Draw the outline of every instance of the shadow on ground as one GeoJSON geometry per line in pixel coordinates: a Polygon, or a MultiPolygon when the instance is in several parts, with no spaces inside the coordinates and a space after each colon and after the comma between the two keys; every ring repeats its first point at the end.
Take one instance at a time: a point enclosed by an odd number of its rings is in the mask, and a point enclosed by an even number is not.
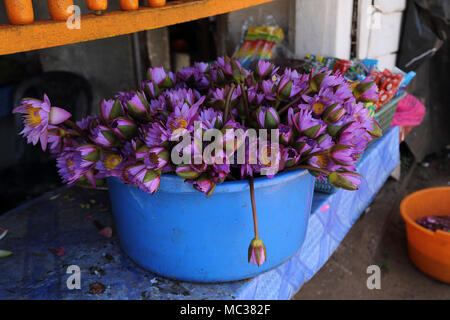
{"type": "Polygon", "coordinates": [[[450,299],[450,285],[435,280],[420,272],[409,260],[407,249],[405,226],[399,212],[399,205],[402,199],[409,193],[425,188],[436,186],[446,186],[450,184],[450,159],[446,153],[445,156],[428,158],[421,164],[416,164],[406,158],[402,160],[402,176],[400,181],[389,179],[380,191],[370,206],[355,224],[332,256],[316,275],[300,289],[293,299],[450,299]],[[366,285],[369,274],[366,273],[367,267],[375,264],[381,267],[381,289],[369,290],[366,285]]]}

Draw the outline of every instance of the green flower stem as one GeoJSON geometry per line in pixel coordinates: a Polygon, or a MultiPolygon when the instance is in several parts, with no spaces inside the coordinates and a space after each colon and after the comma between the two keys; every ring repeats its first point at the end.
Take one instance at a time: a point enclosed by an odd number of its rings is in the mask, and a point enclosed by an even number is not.
{"type": "Polygon", "coordinates": [[[230,111],[230,104],[232,95],[235,89],[235,85],[236,84],[232,83],[228,92],[226,99],[224,114],[224,118],[223,123],[225,125],[228,119],[228,115],[230,111]]]}
{"type": "Polygon", "coordinates": [[[312,91],[311,87],[307,87],[309,88],[304,91],[299,93],[299,96],[289,103],[280,109],[279,114],[280,115],[286,111],[294,104],[298,102],[301,98],[303,94],[308,94],[312,91]]]}
{"type": "Polygon", "coordinates": [[[81,128],[72,121],[71,120],[67,120],[63,122],[65,124],[73,129],[88,142],[92,143],[96,145],[98,145],[92,141],[81,128]]]}
{"type": "Polygon", "coordinates": [[[255,239],[259,238],[258,233],[257,219],[256,208],[255,199],[254,184],[254,180],[252,176],[250,176],[249,179],[250,193],[252,206],[253,216],[255,239]]]}
{"type": "Polygon", "coordinates": [[[278,113],[280,114],[278,115],[280,115],[289,109],[289,107],[290,107],[296,103],[301,99],[301,95],[299,95],[299,96],[289,103],[280,109],[278,113]]]}
{"type": "Polygon", "coordinates": [[[245,111],[246,115],[246,119],[249,119],[250,117],[249,109],[248,98],[247,91],[244,90],[244,84],[242,83],[240,83],[241,92],[243,96],[244,100],[245,111]]]}

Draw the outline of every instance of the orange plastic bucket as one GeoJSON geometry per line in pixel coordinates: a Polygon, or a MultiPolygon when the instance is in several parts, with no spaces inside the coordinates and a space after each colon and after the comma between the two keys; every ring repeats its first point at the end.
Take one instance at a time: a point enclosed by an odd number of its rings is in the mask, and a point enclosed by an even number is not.
{"type": "Polygon", "coordinates": [[[450,215],[450,187],[439,187],[421,190],[413,193],[404,198],[400,205],[400,212],[406,224],[409,256],[415,265],[423,272],[439,280],[450,283],[450,233],[438,230],[432,231],[421,226],[414,221],[419,218],[429,216],[450,215]]]}

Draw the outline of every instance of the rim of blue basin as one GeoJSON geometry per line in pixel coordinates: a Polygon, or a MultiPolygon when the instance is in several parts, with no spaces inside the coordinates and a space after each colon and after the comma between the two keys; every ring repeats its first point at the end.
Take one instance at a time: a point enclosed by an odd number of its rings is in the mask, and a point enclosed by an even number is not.
{"type": "MultiPolygon", "coordinates": [[[[191,183],[184,182],[184,179],[174,174],[163,174],[161,177],[161,182],[158,191],[177,193],[198,193],[191,183]]],[[[270,179],[267,177],[258,177],[254,179],[254,185],[255,189],[265,188],[276,185],[282,184],[305,175],[309,172],[303,168],[298,170],[295,170],[277,173],[274,177],[270,179]]],[[[213,194],[237,192],[241,192],[249,189],[249,185],[248,180],[226,181],[220,184],[217,184],[213,194]]]]}

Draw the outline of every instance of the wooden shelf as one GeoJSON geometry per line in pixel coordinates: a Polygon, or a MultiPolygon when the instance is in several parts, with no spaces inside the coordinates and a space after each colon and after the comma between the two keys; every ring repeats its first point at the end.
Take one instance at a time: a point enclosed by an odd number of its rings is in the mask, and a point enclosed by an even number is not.
{"type": "Polygon", "coordinates": [[[100,16],[90,14],[81,16],[81,29],[68,29],[65,21],[42,20],[28,25],[0,25],[0,55],[8,54],[39,49],[105,38],[158,28],[221,14],[273,1],[274,0],[181,0],[168,2],[166,6],[161,8],[153,8],[143,7],[135,11],[109,11],[100,16]]]}

